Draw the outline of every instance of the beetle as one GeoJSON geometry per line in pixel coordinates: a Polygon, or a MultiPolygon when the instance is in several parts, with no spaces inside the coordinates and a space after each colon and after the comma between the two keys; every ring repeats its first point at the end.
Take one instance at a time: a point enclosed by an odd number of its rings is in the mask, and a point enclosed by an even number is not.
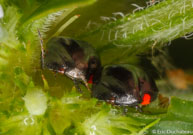
{"type": "MultiPolygon", "coordinates": [[[[73,80],[75,85],[76,89],[81,92],[79,85],[80,82],[83,82],[89,90],[88,83],[89,79],[96,70],[101,67],[100,60],[100,59],[95,50],[91,45],[86,42],[70,38],[66,38],[61,36],[56,36],[58,37],[53,37],[46,43],[46,47],[44,51],[43,45],[43,41],[42,39],[40,40],[41,46],[41,64],[43,69],[45,68],[53,71],[58,73],[65,74],[65,75],[73,80]]],[[[40,32],[38,30],[39,34],[40,39],[41,37],[40,32]]]]}
{"type": "Polygon", "coordinates": [[[121,64],[123,65],[109,65],[105,66],[98,71],[93,80],[93,83],[91,91],[92,91],[92,96],[99,99],[100,100],[104,100],[114,105],[125,106],[133,106],[137,108],[139,104],[143,105],[147,105],[149,104],[156,99],[158,93],[158,89],[154,81],[150,76],[145,74],[141,69],[137,70],[140,71],[139,75],[135,74],[132,69],[133,67],[126,64],[121,64]]]}

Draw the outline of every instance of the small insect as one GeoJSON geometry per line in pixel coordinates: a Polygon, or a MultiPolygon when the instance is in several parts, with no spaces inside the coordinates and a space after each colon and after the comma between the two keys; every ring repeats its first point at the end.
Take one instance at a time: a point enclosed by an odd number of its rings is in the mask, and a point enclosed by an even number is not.
{"type": "Polygon", "coordinates": [[[138,77],[134,76],[130,70],[125,66],[119,65],[109,65],[111,66],[106,66],[99,72],[98,73],[93,81],[92,90],[92,96],[99,99],[100,100],[104,100],[113,104],[113,105],[128,106],[134,106],[137,108],[139,104],[143,105],[147,105],[151,102],[156,99],[158,92],[158,90],[154,81],[151,77],[138,77]]]}
{"type": "MultiPolygon", "coordinates": [[[[43,46],[43,40],[39,40],[41,41],[41,47],[42,55],[41,64],[43,69],[45,68],[51,70],[55,72],[64,74],[73,80],[77,89],[77,90],[81,92],[79,85],[80,82],[83,82],[90,91],[88,84],[89,80],[98,68],[100,68],[100,60],[94,48],[89,44],[83,41],[71,39],[72,38],[65,38],[61,36],[57,36],[59,37],[54,37],[49,40],[46,45],[46,49],[44,51],[43,46]]],[[[40,32],[39,35],[41,37],[40,32]]]]}

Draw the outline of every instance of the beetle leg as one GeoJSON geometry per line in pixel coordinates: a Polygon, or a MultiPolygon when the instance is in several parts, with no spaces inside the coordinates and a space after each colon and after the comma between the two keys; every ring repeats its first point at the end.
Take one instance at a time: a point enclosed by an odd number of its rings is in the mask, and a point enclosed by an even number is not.
{"type": "Polygon", "coordinates": [[[73,79],[75,87],[78,92],[82,93],[82,89],[81,91],[78,81],[74,79],[74,81],[73,79]]]}
{"type": "Polygon", "coordinates": [[[55,81],[56,79],[56,73],[58,73],[54,71],[53,73],[54,75],[55,81]]]}
{"type": "Polygon", "coordinates": [[[91,90],[88,83],[86,81],[82,80],[80,83],[85,86],[86,86],[86,87],[90,93],[91,91],[91,90]]]}
{"type": "Polygon", "coordinates": [[[85,85],[89,91],[90,92],[91,92],[91,88],[90,90],[88,83],[85,78],[86,77],[81,77],[82,80],[85,85]]]}
{"type": "Polygon", "coordinates": [[[128,110],[127,106],[122,106],[123,111],[123,115],[126,115],[128,111],[128,110]]]}
{"type": "Polygon", "coordinates": [[[141,107],[137,105],[135,107],[136,111],[137,111],[141,113],[143,112],[141,107]]]}
{"type": "Polygon", "coordinates": [[[90,93],[91,91],[91,89],[90,89],[88,84],[85,80],[84,83],[85,85],[89,91],[90,93]]]}

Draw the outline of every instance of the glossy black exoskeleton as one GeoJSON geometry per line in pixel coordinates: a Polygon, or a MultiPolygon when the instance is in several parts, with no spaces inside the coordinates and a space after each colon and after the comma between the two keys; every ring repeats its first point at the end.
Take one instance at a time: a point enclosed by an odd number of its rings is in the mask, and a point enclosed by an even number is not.
{"type": "Polygon", "coordinates": [[[45,68],[53,71],[56,72],[64,74],[73,80],[75,83],[76,88],[80,91],[79,84],[77,83],[82,82],[89,88],[87,83],[97,69],[98,68],[100,68],[100,61],[99,57],[96,53],[94,48],[89,44],[83,41],[71,39],[72,38],[57,37],[53,37],[47,42],[45,50],[43,55],[42,64],[45,68]]]}
{"type": "Polygon", "coordinates": [[[98,72],[95,76],[93,80],[92,92],[92,96],[99,99],[100,100],[104,100],[113,104],[113,105],[128,106],[136,106],[136,108],[139,104],[146,105],[156,99],[158,92],[158,90],[154,81],[150,76],[144,75],[143,77],[140,73],[140,76],[134,74],[127,66],[123,65],[109,65],[111,66],[106,66],[98,72]]]}

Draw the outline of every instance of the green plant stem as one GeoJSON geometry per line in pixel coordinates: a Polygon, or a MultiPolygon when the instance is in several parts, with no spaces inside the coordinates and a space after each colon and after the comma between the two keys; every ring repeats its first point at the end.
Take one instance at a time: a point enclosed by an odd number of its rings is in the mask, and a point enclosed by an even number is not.
{"type": "MultiPolygon", "coordinates": [[[[87,39],[96,37],[96,35],[102,35],[104,36],[102,41],[103,43],[101,46],[105,44],[113,44],[120,47],[127,47],[138,46],[139,48],[143,45],[151,45],[151,46],[155,43],[165,43],[169,42],[174,39],[181,37],[193,31],[193,0],[165,0],[158,4],[133,14],[124,17],[115,21],[102,26],[90,32],[85,35],[81,35],[80,38],[85,38],[87,39]]],[[[188,38],[188,36],[185,37],[188,38]]]]}

